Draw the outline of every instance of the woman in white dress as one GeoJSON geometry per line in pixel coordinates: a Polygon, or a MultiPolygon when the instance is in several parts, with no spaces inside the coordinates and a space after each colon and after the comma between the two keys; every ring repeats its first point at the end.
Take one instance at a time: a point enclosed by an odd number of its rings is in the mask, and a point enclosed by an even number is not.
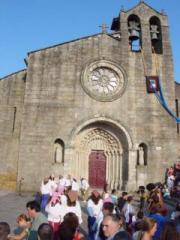
{"type": "Polygon", "coordinates": [[[101,218],[102,213],[103,201],[99,192],[95,190],[94,190],[91,195],[87,202],[88,221],[88,227],[89,235],[89,239],[93,240],[95,239],[96,229],[95,230],[94,225],[96,222],[97,218],[101,218]]]}
{"type": "Polygon", "coordinates": [[[49,202],[46,206],[45,211],[48,215],[48,221],[51,226],[52,226],[53,230],[53,240],[58,240],[58,233],[60,225],[63,220],[64,214],[63,207],[61,203],[61,197],[59,192],[54,192],[49,202]]]}
{"type": "Polygon", "coordinates": [[[83,223],[82,222],[82,213],[79,201],[78,200],[78,193],[77,191],[69,190],[66,195],[67,199],[67,204],[65,205],[63,205],[63,213],[64,217],[67,213],[71,213],[69,212],[75,213],[78,218],[79,224],[83,223]]]}

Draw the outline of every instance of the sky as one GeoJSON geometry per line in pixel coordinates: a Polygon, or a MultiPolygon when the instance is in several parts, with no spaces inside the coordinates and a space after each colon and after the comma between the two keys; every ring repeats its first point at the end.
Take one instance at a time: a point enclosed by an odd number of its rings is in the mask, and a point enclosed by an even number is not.
{"type": "MultiPolygon", "coordinates": [[[[22,69],[27,68],[23,60],[27,57],[27,53],[36,50],[58,44],[75,39],[95,34],[101,32],[101,28],[99,26],[105,23],[109,26],[108,32],[111,32],[110,29],[113,17],[118,17],[122,5],[126,11],[139,3],[139,0],[0,0],[0,78],[22,69]]],[[[158,11],[164,10],[168,17],[170,29],[170,36],[173,53],[175,80],[180,82],[180,68],[179,64],[180,56],[180,27],[179,22],[180,12],[180,0],[146,0],[145,2],[158,11]]]]}

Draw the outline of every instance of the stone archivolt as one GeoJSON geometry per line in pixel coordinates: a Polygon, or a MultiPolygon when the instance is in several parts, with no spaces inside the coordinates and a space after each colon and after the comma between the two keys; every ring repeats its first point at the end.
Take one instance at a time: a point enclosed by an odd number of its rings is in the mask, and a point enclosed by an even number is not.
{"type": "Polygon", "coordinates": [[[113,188],[121,188],[122,180],[122,171],[121,173],[122,165],[122,147],[120,142],[118,138],[108,131],[104,129],[98,128],[93,128],[91,129],[87,129],[79,133],[76,139],[75,148],[75,156],[72,167],[72,171],[74,171],[75,176],[79,177],[83,177],[89,178],[88,174],[89,156],[92,150],[103,150],[106,157],[106,182],[113,188]]]}

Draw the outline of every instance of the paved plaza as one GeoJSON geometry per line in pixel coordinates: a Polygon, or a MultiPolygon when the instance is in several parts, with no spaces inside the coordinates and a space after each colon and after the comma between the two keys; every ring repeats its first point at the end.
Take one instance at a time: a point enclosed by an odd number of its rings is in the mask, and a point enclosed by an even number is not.
{"type": "MultiPolygon", "coordinates": [[[[17,193],[15,192],[4,191],[0,190],[0,221],[4,221],[8,222],[11,228],[11,232],[16,226],[16,218],[19,214],[24,213],[26,213],[26,203],[29,201],[34,199],[34,195],[31,193],[22,193],[21,196],[17,193]]],[[[87,230],[87,217],[86,212],[85,205],[82,201],[81,203],[83,218],[83,220],[82,229],[81,229],[84,234],[86,234],[87,230]]]]}
{"type": "MultiPolygon", "coordinates": [[[[21,196],[16,192],[4,191],[0,190],[0,221],[5,221],[9,223],[11,228],[11,232],[16,226],[16,218],[19,214],[24,213],[26,213],[26,203],[29,201],[34,199],[34,195],[31,193],[22,193],[21,196]]],[[[86,211],[85,204],[86,203],[82,202],[81,203],[83,218],[83,223],[81,227],[82,232],[86,235],[87,233],[87,216],[86,211]]],[[[175,204],[175,202],[171,201],[168,205],[169,212],[168,217],[169,218],[171,213],[174,208],[175,204]]],[[[134,205],[136,205],[139,203],[136,201],[134,201],[134,205]]]]}
{"type": "Polygon", "coordinates": [[[11,231],[16,225],[16,218],[19,214],[24,213],[26,213],[26,202],[33,199],[33,195],[29,193],[25,193],[21,196],[19,196],[19,194],[15,192],[1,191],[0,192],[0,221],[5,221],[9,223],[11,227],[11,231]]]}

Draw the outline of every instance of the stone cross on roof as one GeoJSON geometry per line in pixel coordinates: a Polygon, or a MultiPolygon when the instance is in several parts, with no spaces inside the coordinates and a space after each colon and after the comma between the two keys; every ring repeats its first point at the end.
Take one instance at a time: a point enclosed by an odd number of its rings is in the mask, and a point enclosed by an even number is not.
{"type": "Polygon", "coordinates": [[[107,33],[107,29],[110,28],[104,23],[100,26],[98,27],[102,28],[102,33],[107,33]]]}

